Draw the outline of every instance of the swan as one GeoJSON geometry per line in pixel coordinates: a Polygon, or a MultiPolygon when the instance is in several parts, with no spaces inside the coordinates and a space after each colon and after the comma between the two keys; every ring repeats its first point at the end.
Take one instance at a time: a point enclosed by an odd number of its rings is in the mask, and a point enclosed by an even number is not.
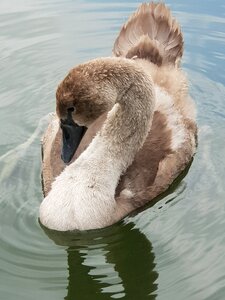
{"type": "Polygon", "coordinates": [[[79,65],[72,69],[58,87],[56,94],[56,115],[49,124],[42,141],[42,170],[43,188],[45,197],[40,206],[39,217],[42,224],[48,228],[60,231],[97,229],[108,226],[120,220],[131,212],[147,203],[166,190],[191,161],[196,151],[197,133],[195,105],[188,92],[188,84],[186,76],[179,66],[183,51],[183,38],[179,24],[172,16],[165,4],[159,3],[150,3],[141,5],[122,28],[115,42],[112,57],[98,58],[79,65]]]}

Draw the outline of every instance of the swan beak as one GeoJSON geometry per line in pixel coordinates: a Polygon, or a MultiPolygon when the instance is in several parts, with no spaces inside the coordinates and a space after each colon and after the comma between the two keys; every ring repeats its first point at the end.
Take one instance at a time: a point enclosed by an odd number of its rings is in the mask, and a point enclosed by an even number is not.
{"type": "Polygon", "coordinates": [[[62,141],[62,145],[61,158],[66,164],[70,162],[80,143],[85,133],[87,128],[83,126],[79,126],[74,122],[70,119],[65,119],[67,120],[61,120],[60,122],[60,126],[62,130],[62,134],[63,136],[62,141]]]}

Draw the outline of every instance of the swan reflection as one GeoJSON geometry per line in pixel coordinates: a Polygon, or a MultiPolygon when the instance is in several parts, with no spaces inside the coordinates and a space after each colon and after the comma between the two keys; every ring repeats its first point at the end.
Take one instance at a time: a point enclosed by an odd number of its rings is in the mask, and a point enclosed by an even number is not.
{"type": "Polygon", "coordinates": [[[59,232],[50,230],[42,227],[47,235],[58,245],[68,246],[67,250],[68,258],[68,269],[69,273],[66,300],[83,299],[139,299],[143,300],[148,299],[156,299],[157,279],[158,275],[155,269],[154,255],[151,244],[144,234],[139,231],[132,223],[124,224],[119,223],[107,228],[101,230],[82,232],[59,232]]]}

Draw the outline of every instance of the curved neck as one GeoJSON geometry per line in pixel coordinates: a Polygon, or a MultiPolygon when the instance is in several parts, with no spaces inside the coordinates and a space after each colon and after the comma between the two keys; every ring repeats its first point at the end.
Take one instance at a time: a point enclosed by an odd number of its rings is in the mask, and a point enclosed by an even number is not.
{"type": "Polygon", "coordinates": [[[113,68],[113,74],[118,75],[112,77],[111,84],[117,89],[117,97],[116,102],[112,109],[108,114],[107,119],[102,129],[99,134],[104,140],[107,145],[107,150],[110,156],[121,161],[121,172],[125,171],[132,162],[137,152],[142,146],[150,129],[151,123],[153,117],[155,101],[155,97],[153,85],[151,78],[141,69],[135,65],[135,62],[124,59],[119,59],[118,63],[114,62],[113,68]]]}
{"type": "Polygon", "coordinates": [[[142,146],[150,129],[154,111],[155,99],[155,95],[151,77],[145,73],[143,69],[136,65],[134,61],[126,59],[110,58],[94,60],[88,66],[89,76],[93,78],[101,78],[99,82],[96,81],[96,86],[100,85],[104,87],[105,93],[103,92],[102,100],[107,101],[108,95],[111,91],[114,96],[114,106],[109,112],[106,120],[102,128],[85,151],[80,155],[76,161],[66,168],[73,168],[77,170],[79,166],[90,174],[90,170],[93,177],[96,177],[99,182],[103,182],[107,176],[111,178],[113,171],[115,176],[113,181],[116,186],[121,175],[129,166],[132,162],[137,152],[142,146]]]}

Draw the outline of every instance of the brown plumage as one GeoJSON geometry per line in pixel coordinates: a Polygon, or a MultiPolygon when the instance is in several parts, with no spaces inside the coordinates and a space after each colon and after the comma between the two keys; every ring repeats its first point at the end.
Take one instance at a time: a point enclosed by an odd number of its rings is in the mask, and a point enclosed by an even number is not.
{"type": "Polygon", "coordinates": [[[123,26],[118,37],[115,42],[113,50],[113,54],[116,56],[120,56],[130,58],[137,56],[139,58],[146,58],[157,65],[168,64],[177,64],[182,56],[183,52],[183,37],[180,28],[180,26],[172,16],[169,9],[162,3],[150,3],[148,4],[144,3],[139,8],[129,19],[123,26]]]}
{"type": "MultiPolygon", "coordinates": [[[[156,88],[156,104],[151,128],[142,147],[136,154],[132,164],[122,176],[115,192],[115,197],[118,204],[114,219],[115,222],[133,210],[145,204],[166,190],[176,177],[181,173],[191,160],[195,152],[197,128],[195,121],[195,107],[188,93],[188,86],[186,77],[179,67],[179,63],[183,52],[183,39],[179,24],[173,19],[169,10],[163,3],[141,4],[137,12],[133,14],[122,28],[119,35],[114,44],[113,52],[116,57],[123,57],[127,60],[130,59],[146,73],[151,77],[156,88]],[[166,102],[172,100],[172,105],[166,102]]],[[[106,100],[102,92],[106,92],[107,83],[111,81],[115,83],[121,80],[113,70],[114,61],[109,59],[107,63],[103,60],[95,60],[79,66],[71,70],[68,75],[59,86],[56,94],[57,104],[57,114],[50,124],[44,136],[42,145],[43,151],[43,188],[45,196],[49,193],[53,180],[63,171],[66,166],[62,161],[60,157],[62,138],[57,118],[63,119],[68,108],[76,106],[76,114],[73,119],[78,123],[87,126],[88,130],[82,140],[73,158],[71,164],[86,149],[96,134],[102,127],[107,117],[107,113],[113,106],[117,95],[111,90],[106,100]],[[103,89],[96,89],[100,84],[103,89]]],[[[125,83],[128,76],[128,71],[123,69],[125,83]]]]}

